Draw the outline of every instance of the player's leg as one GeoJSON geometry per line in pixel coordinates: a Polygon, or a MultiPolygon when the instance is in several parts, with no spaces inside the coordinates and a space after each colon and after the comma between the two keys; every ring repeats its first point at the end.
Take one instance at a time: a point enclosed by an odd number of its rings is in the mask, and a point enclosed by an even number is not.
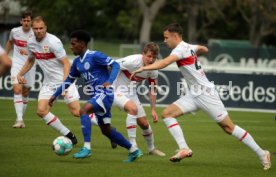
{"type": "Polygon", "coordinates": [[[162,113],[162,117],[164,122],[170,133],[173,137],[177,144],[179,148],[178,152],[173,156],[169,160],[173,162],[178,162],[183,159],[187,157],[191,157],[192,156],[192,152],[188,145],[187,145],[182,129],[179,124],[176,118],[182,115],[191,111],[195,111],[197,109],[196,108],[193,104],[192,100],[188,101],[190,99],[186,99],[183,97],[178,100],[172,104],[167,107],[162,113]],[[190,105],[186,107],[185,106],[188,102],[190,105]],[[188,110],[185,113],[184,110],[188,110]]]}
{"type": "Polygon", "coordinates": [[[53,90],[48,88],[47,86],[43,86],[40,91],[39,94],[38,100],[37,115],[43,119],[47,125],[48,125],[57,131],[61,134],[67,137],[71,140],[73,144],[77,144],[77,140],[75,136],[67,127],[63,125],[59,118],[57,116],[50,112],[50,107],[48,104],[49,99],[53,93],[53,90]]]}
{"type": "Polygon", "coordinates": [[[117,91],[114,95],[114,100],[113,105],[117,106],[120,110],[124,110],[127,114],[126,122],[126,126],[129,140],[132,145],[137,146],[136,137],[137,119],[136,121],[137,115],[137,107],[135,103],[123,93],[117,91]]]}
{"type": "Polygon", "coordinates": [[[211,118],[215,120],[218,124],[227,134],[232,135],[245,144],[256,153],[264,167],[265,170],[269,169],[271,165],[270,160],[270,156],[269,152],[264,150],[257,144],[253,138],[248,132],[237,125],[234,124],[228,115],[228,113],[219,97],[218,93],[214,91],[214,94],[210,95],[201,95],[197,101],[198,105],[206,112],[208,113],[211,118]]]}
{"type": "Polygon", "coordinates": [[[32,88],[24,85],[23,85],[22,89],[22,93],[23,107],[23,116],[25,114],[27,107],[29,99],[29,94],[31,89],[32,88]]]}
{"type": "Polygon", "coordinates": [[[265,150],[264,150],[258,145],[250,134],[245,130],[232,122],[229,116],[227,116],[220,122],[218,122],[218,123],[223,130],[227,133],[234,136],[235,137],[241,142],[242,142],[246,145],[253,151],[254,151],[259,158],[264,168],[264,170],[268,170],[271,166],[270,155],[269,151],[265,150]]]}
{"type": "Polygon", "coordinates": [[[80,117],[80,108],[81,110],[79,100],[80,97],[77,89],[75,84],[72,84],[66,91],[64,97],[65,103],[66,103],[69,110],[72,115],[76,117],[80,117]]]}

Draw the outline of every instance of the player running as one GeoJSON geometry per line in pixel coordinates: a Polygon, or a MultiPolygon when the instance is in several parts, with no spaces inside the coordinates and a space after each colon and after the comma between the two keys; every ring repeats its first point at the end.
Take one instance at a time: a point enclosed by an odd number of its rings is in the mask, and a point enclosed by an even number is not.
{"type": "Polygon", "coordinates": [[[91,97],[85,105],[80,110],[80,116],[84,141],[84,145],[79,152],[74,154],[73,157],[79,159],[91,156],[91,130],[92,126],[89,114],[91,113],[95,113],[98,120],[98,123],[101,129],[102,133],[112,141],[129,150],[128,159],[124,162],[132,162],[142,156],[142,151],[125,139],[124,136],[111,126],[111,108],[114,98],[113,88],[110,86],[116,78],[120,68],[119,64],[111,58],[100,52],[88,50],[87,45],[89,43],[91,36],[85,31],[80,30],[73,32],[70,36],[71,48],[74,54],[79,56],[74,60],[68,77],[53,95],[49,101],[49,104],[52,105],[57,96],[61,94],[63,90],[70,86],[74,82],[76,78],[82,77],[85,81],[85,85],[86,90],[89,89],[89,93],[91,97]],[[109,66],[111,69],[109,72],[109,66]]]}
{"type": "MultiPolygon", "coordinates": [[[[26,62],[21,70],[17,76],[19,83],[25,84],[26,82],[24,75],[29,71],[34,64],[36,59],[38,64],[43,71],[44,77],[43,85],[39,93],[38,100],[37,115],[42,118],[46,124],[50,126],[56,130],[61,134],[71,139],[72,143],[75,144],[77,143],[77,139],[73,133],[65,126],[61,122],[57,116],[50,112],[50,106],[48,105],[48,101],[52,95],[61,84],[68,75],[70,68],[70,64],[65,51],[63,47],[62,42],[55,36],[47,32],[47,27],[45,22],[41,16],[39,16],[33,19],[32,27],[35,36],[29,39],[27,46],[28,50],[28,58],[26,62]]],[[[80,107],[79,102],[79,95],[76,87],[73,85],[67,89],[69,90],[64,91],[64,99],[71,113],[75,116],[79,116],[79,111],[80,107]]]]}
{"type": "Polygon", "coordinates": [[[175,140],[179,147],[179,151],[169,159],[173,162],[177,162],[187,157],[191,157],[193,153],[186,142],[181,128],[176,118],[184,114],[196,111],[196,110],[201,109],[205,112],[228,134],[232,135],[245,144],[257,154],[263,166],[263,170],[268,170],[271,166],[270,155],[269,151],[263,149],[257,144],[249,133],[237,125],[234,124],[230,118],[213,84],[207,78],[197,58],[197,53],[203,54],[209,52],[206,47],[199,45],[192,45],[187,43],[182,40],[182,35],[183,31],[181,27],[178,23],[173,23],[164,28],[163,34],[164,36],[164,41],[169,48],[173,49],[170,55],[166,58],[153,63],[152,65],[144,66],[134,72],[132,76],[143,71],[162,69],[174,62],[177,64],[183,76],[187,82],[189,89],[188,93],[167,107],[162,113],[162,117],[169,131],[175,140]]]}
{"type": "Polygon", "coordinates": [[[6,44],[6,51],[8,55],[11,50],[13,45],[13,52],[11,72],[11,81],[13,86],[14,98],[14,105],[17,117],[15,122],[12,128],[25,128],[25,124],[23,120],[23,116],[27,108],[29,94],[31,89],[34,85],[35,77],[35,73],[36,67],[34,66],[25,74],[26,84],[19,84],[17,78],[19,72],[25,63],[28,57],[27,48],[27,42],[30,38],[34,36],[33,30],[31,29],[32,15],[31,11],[24,11],[21,16],[21,26],[12,29],[8,40],[6,44]]]}

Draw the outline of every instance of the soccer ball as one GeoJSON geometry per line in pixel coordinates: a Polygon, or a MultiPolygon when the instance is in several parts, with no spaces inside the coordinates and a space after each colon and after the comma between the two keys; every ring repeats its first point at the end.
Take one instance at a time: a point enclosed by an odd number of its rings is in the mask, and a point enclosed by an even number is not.
{"type": "Polygon", "coordinates": [[[66,155],[70,153],[73,147],[72,143],[70,139],[64,136],[60,136],[56,138],[53,142],[52,146],[54,151],[57,155],[62,156],[66,155]]]}

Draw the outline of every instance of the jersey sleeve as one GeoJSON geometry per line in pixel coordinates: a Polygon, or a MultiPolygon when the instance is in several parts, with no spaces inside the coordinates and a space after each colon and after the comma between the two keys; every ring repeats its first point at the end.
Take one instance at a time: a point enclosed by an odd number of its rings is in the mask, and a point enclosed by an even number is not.
{"type": "Polygon", "coordinates": [[[192,45],[188,44],[188,45],[184,47],[182,46],[178,46],[174,49],[172,51],[170,55],[175,55],[179,58],[177,59],[184,59],[190,57],[194,52],[195,54],[195,50],[197,46],[198,45],[192,45]]]}
{"type": "Polygon", "coordinates": [[[112,58],[98,51],[96,51],[93,56],[92,58],[96,64],[106,66],[110,66],[114,61],[112,58]]]}
{"type": "Polygon", "coordinates": [[[116,60],[120,66],[121,70],[129,70],[131,68],[136,68],[138,67],[139,69],[139,60],[137,56],[135,55],[132,55],[116,60]]]}
{"type": "Polygon", "coordinates": [[[55,38],[57,39],[53,40],[50,47],[52,47],[49,49],[51,49],[50,51],[54,54],[57,59],[62,59],[67,56],[66,53],[66,52],[61,41],[59,40],[61,39],[55,38]]]}
{"type": "Polygon", "coordinates": [[[78,72],[77,67],[76,59],[75,59],[70,69],[70,71],[68,77],[72,79],[75,79],[80,77],[80,73],[78,72]]]}
{"type": "Polygon", "coordinates": [[[13,41],[14,32],[13,28],[10,32],[9,37],[9,41],[13,41]]]}

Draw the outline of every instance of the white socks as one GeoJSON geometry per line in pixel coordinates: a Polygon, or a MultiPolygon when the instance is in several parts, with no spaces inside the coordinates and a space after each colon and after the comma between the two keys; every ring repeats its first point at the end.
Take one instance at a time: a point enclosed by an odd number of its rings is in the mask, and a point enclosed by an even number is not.
{"type": "Polygon", "coordinates": [[[89,142],[84,142],[84,147],[85,147],[90,150],[91,148],[91,143],[89,142]]]}
{"type": "Polygon", "coordinates": [[[137,117],[133,115],[127,114],[126,125],[128,135],[130,143],[135,146],[137,146],[136,139],[136,133],[137,121],[136,119],[137,117]]]}
{"type": "Polygon", "coordinates": [[[150,124],[148,128],[149,129],[143,130],[142,129],[142,134],[144,137],[145,138],[148,149],[149,153],[150,152],[155,149],[154,144],[154,138],[152,130],[150,124]]]}
{"type": "Polygon", "coordinates": [[[265,153],[258,145],[254,140],[252,136],[247,132],[243,129],[236,125],[235,125],[234,129],[232,133],[232,135],[238,139],[245,144],[257,154],[260,159],[262,159],[263,158],[265,153]]]}
{"type": "Polygon", "coordinates": [[[44,115],[43,119],[47,125],[51,126],[53,128],[63,135],[65,136],[66,135],[70,132],[70,130],[62,124],[60,120],[57,118],[59,117],[57,117],[50,112],[45,116],[44,115]]]}
{"type": "Polygon", "coordinates": [[[17,95],[18,94],[14,94],[14,103],[16,114],[17,116],[16,121],[23,121],[23,114],[24,110],[23,105],[23,99],[21,94],[17,95]]]}
{"type": "Polygon", "coordinates": [[[23,104],[23,114],[24,114],[27,108],[27,104],[28,104],[29,97],[26,97],[22,96],[23,104]]]}
{"type": "Polygon", "coordinates": [[[175,140],[179,147],[179,149],[183,149],[184,148],[189,149],[189,148],[185,140],[184,135],[181,128],[178,123],[176,119],[174,118],[164,118],[163,120],[169,131],[175,140]]]}

